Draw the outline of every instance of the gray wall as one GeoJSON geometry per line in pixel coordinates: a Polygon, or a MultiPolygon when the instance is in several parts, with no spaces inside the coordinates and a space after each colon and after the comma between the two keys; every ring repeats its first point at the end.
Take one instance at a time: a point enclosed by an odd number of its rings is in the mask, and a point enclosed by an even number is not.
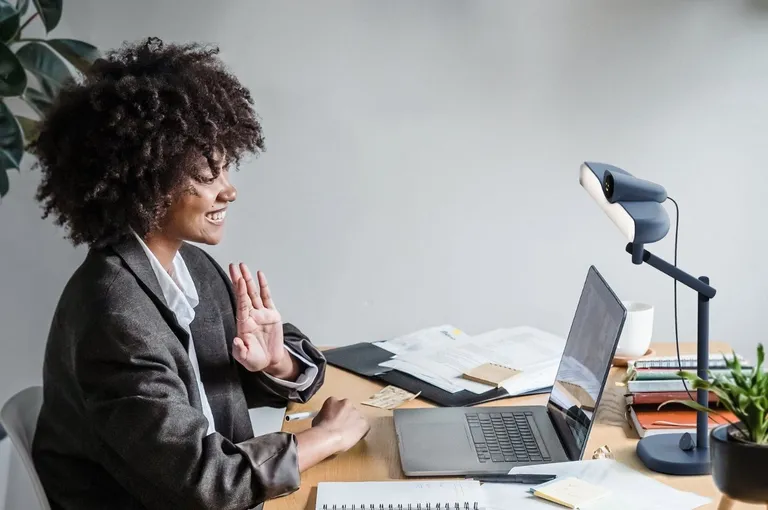
{"type": "MultiPolygon", "coordinates": [[[[623,250],[624,240],[577,184],[578,165],[586,159],[610,162],[665,185],[682,206],[680,264],[692,272],[709,274],[720,292],[712,304],[712,335],[750,353],[761,336],[767,299],[764,233],[768,119],[768,9],[754,1],[534,1],[310,2],[134,0],[130,2],[67,0],[59,36],[76,36],[106,48],[151,34],[178,41],[200,40],[219,43],[226,61],[252,90],[267,134],[268,152],[247,164],[235,177],[241,197],[231,212],[225,243],[212,250],[219,261],[242,260],[266,271],[283,314],[306,330],[317,343],[330,345],[377,339],[448,321],[472,333],[496,327],[529,324],[566,335],[588,265],[594,262],[624,299],[647,300],[657,306],[656,340],[673,339],[672,282],[649,267],[633,267],[623,250]]],[[[32,198],[39,173],[11,174],[12,192],[0,207],[0,402],[22,387],[37,382],[50,315],[64,283],[85,252],[71,248],[49,222],[42,222],[32,198]]],[[[680,289],[682,339],[695,335],[695,295],[680,289]]],[[[672,258],[671,236],[654,249],[672,258]]]]}

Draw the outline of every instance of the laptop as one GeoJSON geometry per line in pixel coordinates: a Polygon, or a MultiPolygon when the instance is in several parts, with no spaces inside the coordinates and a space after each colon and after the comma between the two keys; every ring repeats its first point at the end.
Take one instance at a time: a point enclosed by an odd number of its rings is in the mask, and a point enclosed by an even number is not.
{"type": "Polygon", "coordinates": [[[427,409],[395,409],[393,414],[402,468],[406,476],[462,476],[505,473],[515,466],[581,460],[626,316],[626,309],[595,267],[591,266],[588,271],[548,403],[544,406],[473,407],[454,407],[427,409]]]}

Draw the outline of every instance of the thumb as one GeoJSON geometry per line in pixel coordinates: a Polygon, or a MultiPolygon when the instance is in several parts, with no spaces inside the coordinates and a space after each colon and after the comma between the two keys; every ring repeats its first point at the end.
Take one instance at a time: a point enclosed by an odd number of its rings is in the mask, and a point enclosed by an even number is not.
{"type": "Polygon", "coordinates": [[[248,350],[244,343],[242,339],[236,336],[233,341],[233,354],[236,360],[242,363],[247,359],[248,350]]]}

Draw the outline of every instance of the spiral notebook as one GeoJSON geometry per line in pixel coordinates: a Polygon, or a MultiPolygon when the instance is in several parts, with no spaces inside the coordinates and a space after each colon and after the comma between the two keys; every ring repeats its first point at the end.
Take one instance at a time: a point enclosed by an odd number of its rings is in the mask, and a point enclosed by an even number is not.
{"type": "Polygon", "coordinates": [[[391,481],[389,482],[322,482],[318,484],[315,510],[378,510],[382,509],[391,510],[486,510],[486,504],[480,483],[475,481],[391,481]]]}

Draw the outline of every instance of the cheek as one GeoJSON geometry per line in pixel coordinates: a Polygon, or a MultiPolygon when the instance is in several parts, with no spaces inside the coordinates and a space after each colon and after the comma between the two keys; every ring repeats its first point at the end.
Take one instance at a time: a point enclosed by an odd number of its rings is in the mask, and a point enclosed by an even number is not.
{"type": "Polygon", "coordinates": [[[207,212],[212,209],[216,201],[216,194],[209,189],[196,187],[191,187],[182,199],[184,209],[189,214],[198,214],[207,212]]]}
{"type": "Polygon", "coordinates": [[[206,211],[203,200],[199,197],[189,193],[181,197],[173,206],[170,212],[171,222],[178,228],[183,228],[184,225],[189,225],[197,221],[201,215],[206,211]]]}

